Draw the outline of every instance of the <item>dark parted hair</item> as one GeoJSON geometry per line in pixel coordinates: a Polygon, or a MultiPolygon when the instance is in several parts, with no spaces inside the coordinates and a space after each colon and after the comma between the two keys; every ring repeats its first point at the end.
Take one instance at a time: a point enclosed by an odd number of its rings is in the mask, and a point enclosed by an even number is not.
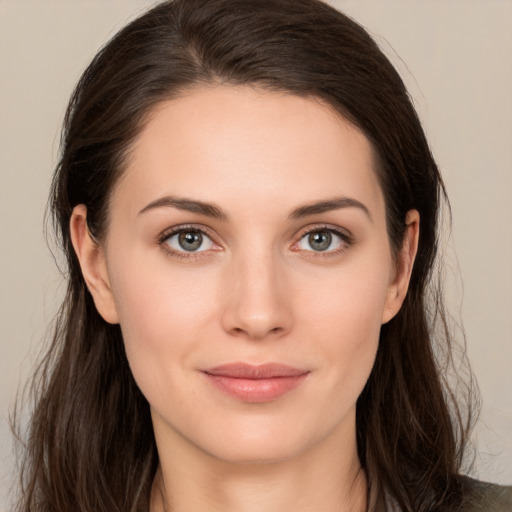
{"type": "Polygon", "coordinates": [[[20,496],[16,512],[148,512],[150,491],[158,460],[148,403],[136,385],[127,362],[120,327],[102,320],[85,285],[70,239],[70,215],[77,204],[87,205],[89,228],[100,244],[108,235],[109,199],[125,165],[133,142],[156,105],[199,85],[245,85],[320,99],[363,131],[371,143],[376,156],[375,171],[385,198],[388,236],[394,253],[402,246],[407,210],[418,209],[421,220],[419,246],[408,293],[399,314],[382,327],[375,365],[357,404],[357,443],[361,464],[368,477],[368,511],[390,510],[392,503],[404,512],[456,511],[461,492],[459,478],[471,417],[471,385],[457,387],[463,391],[457,402],[446,381],[454,349],[442,299],[440,281],[434,265],[438,244],[438,219],[441,204],[447,204],[443,184],[416,113],[400,76],[366,31],[353,20],[319,0],[176,0],[161,2],[121,30],[94,58],[75,88],[64,120],[60,159],[54,175],[49,205],[60,245],[67,258],[67,294],[55,322],[52,341],[31,383],[32,415],[25,437],[20,496]]]}

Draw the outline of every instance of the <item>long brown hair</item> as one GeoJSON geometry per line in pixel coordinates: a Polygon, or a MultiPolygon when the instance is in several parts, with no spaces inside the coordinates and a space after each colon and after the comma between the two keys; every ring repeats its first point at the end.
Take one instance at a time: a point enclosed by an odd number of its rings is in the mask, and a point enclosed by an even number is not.
{"type": "Polygon", "coordinates": [[[417,512],[455,510],[461,492],[458,478],[471,419],[470,386],[457,403],[444,375],[451,361],[452,343],[434,263],[438,245],[438,215],[445,196],[444,187],[421,126],[401,78],[366,31],[354,21],[319,0],[177,0],[163,2],[121,30],[95,57],[76,86],[66,114],[61,143],[61,157],[55,173],[49,203],[59,241],[67,259],[67,294],[56,321],[52,342],[32,381],[33,411],[26,440],[18,512],[123,512],[148,511],[150,490],[158,462],[148,403],[136,385],[127,362],[119,326],[106,323],[97,312],[85,284],[70,240],[69,223],[73,206],[86,204],[89,228],[100,244],[108,233],[109,197],[121,173],[132,143],[155,105],[197,84],[250,85],[323,100],[363,131],[371,142],[377,158],[376,172],[385,197],[389,239],[394,252],[402,246],[407,210],[418,209],[421,219],[419,248],[407,297],[398,315],[382,328],[375,366],[357,404],[357,436],[359,457],[369,481],[369,510],[387,510],[394,504],[404,511],[417,512]]]}

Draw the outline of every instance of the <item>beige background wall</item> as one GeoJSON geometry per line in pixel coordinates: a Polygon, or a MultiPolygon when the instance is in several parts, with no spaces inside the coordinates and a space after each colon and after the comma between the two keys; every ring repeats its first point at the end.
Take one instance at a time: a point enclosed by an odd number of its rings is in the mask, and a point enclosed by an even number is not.
{"type": "MultiPolygon", "coordinates": [[[[463,296],[454,253],[448,250],[449,290],[455,315],[460,310],[467,334],[469,354],[482,391],[484,407],[477,433],[479,453],[476,473],[480,478],[512,484],[512,3],[508,0],[431,0],[427,3],[414,0],[340,0],[333,2],[371,30],[403,74],[418,107],[447,184],[452,203],[454,220],[451,246],[455,248],[464,284],[463,296]]],[[[0,505],[12,472],[11,445],[6,418],[21,375],[26,374],[41,342],[45,327],[55,313],[62,285],[44,241],[42,219],[52,168],[56,161],[60,123],[72,87],[98,47],[124,23],[153,2],[132,0],[0,0],[0,329],[0,505]]]]}

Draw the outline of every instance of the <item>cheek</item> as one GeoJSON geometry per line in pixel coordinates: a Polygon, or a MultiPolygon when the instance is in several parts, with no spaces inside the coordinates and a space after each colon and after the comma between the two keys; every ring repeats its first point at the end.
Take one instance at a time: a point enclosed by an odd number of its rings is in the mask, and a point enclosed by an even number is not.
{"type": "Polygon", "coordinates": [[[324,333],[342,337],[343,339],[363,342],[367,337],[364,333],[378,334],[382,321],[382,317],[388,292],[389,278],[389,266],[379,263],[366,265],[362,263],[355,265],[348,265],[344,268],[330,272],[328,276],[312,276],[304,279],[297,293],[297,308],[305,308],[301,317],[309,320],[324,333]]]}
{"type": "Polygon", "coordinates": [[[178,378],[183,369],[191,366],[191,362],[201,343],[201,332],[211,316],[216,304],[213,282],[206,276],[201,275],[201,271],[189,272],[172,272],[166,262],[150,262],[147,256],[139,258],[135,255],[117,261],[111,277],[111,283],[114,294],[127,355],[133,375],[139,386],[148,397],[158,388],[169,389],[169,381],[178,378]]]}
{"type": "MultiPolygon", "coordinates": [[[[311,283],[305,283],[303,291],[308,290],[308,297],[301,317],[307,326],[307,330],[316,342],[317,350],[322,350],[323,356],[331,362],[328,366],[330,374],[327,387],[336,390],[337,395],[347,402],[347,406],[356,400],[369,377],[377,351],[384,307],[388,290],[388,266],[378,265],[352,266],[345,271],[333,273],[329,279],[322,279],[323,287],[316,287],[311,283]]],[[[299,296],[298,303],[302,302],[299,296]]]]}

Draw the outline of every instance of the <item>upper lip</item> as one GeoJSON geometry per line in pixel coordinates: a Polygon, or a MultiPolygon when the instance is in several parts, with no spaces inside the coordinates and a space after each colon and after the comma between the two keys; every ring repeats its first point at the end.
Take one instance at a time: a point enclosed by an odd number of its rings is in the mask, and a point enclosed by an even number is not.
{"type": "Polygon", "coordinates": [[[241,378],[258,380],[259,379],[266,379],[282,377],[288,377],[301,376],[309,373],[308,370],[301,369],[287,365],[278,363],[268,363],[255,365],[241,362],[234,362],[207,369],[205,373],[212,375],[234,378],[241,378]]]}

